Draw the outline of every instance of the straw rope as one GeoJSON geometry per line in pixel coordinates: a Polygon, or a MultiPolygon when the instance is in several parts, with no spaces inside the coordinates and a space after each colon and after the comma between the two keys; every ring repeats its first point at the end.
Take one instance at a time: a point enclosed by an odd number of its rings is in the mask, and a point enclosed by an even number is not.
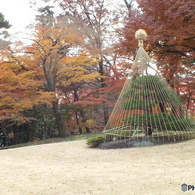
{"type": "Polygon", "coordinates": [[[113,139],[140,139],[147,140],[145,139],[154,140],[176,140],[187,139],[195,137],[195,121],[188,119],[186,110],[179,97],[168,85],[155,68],[152,67],[150,58],[143,47],[143,40],[147,37],[147,33],[142,29],[135,32],[135,37],[138,41],[138,50],[132,68],[132,70],[129,74],[124,85],[103,132],[107,136],[109,136],[113,139]],[[154,72],[152,75],[149,69],[150,67],[154,72]]]}

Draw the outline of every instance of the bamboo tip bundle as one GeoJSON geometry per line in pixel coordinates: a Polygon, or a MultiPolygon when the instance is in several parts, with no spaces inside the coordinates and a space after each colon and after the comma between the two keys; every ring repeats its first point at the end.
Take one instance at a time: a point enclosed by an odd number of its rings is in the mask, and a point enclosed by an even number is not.
{"type": "Polygon", "coordinates": [[[148,36],[145,30],[141,29],[140,29],[136,31],[135,34],[135,38],[138,39],[144,39],[148,36]]]}

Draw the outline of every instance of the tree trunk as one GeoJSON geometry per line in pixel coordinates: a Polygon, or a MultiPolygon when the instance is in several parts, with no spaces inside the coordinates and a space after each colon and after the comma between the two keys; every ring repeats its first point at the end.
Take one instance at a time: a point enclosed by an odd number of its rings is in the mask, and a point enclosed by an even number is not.
{"type": "Polygon", "coordinates": [[[28,141],[32,142],[33,141],[34,133],[35,125],[33,121],[31,125],[29,122],[28,127],[28,135],[27,133],[28,137],[28,141]]]}
{"type": "MultiPolygon", "coordinates": [[[[145,134],[146,136],[151,135],[152,135],[152,128],[151,123],[150,125],[147,121],[145,125],[144,124],[145,128],[145,134]]],[[[149,115],[153,113],[152,107],[146,107],[145,114],[149,115]]]]}
{"type": "Polygon", "coordinates": [[[67,134],[65,122],[62,116],[61,115],[59,108],[58,102],[57,101],[53,103],[53,109],[56,121],[57,131],[58,129],[59,137],[60,137],[62,138],[67,136],[67,134]]]}
{"type": "Polygon", "coordinates": [[[56,123],[59,134],[59,137],[62,138],[67,136],[66,128],[64,120],[61,116],[61,114],[60,113],[56,115],[56,123]]]}
{"type": "MultiPolygon", "coordinates": [[[[104,123],[106,126],[109,117],[108,116],[108,109],[107,105],[105,101],[103,101],[102,103],[103,111],[104,119],[104,123]]],[[[99,62],[99,73],[102,75],[100,76],[104,76],[103,60],[102,58],[99,62]]],[[[100,86],[101,84],[100,88],[102,89],[106,87],[105,80],[104,78],[100,78],[100,83],[101,81],[100,86]]],[[[104,94],[105,93],[101,94],[104,95],[104,94]]]]}
{"type": "Polygon", "coordinates": [[[4,123],[5,121],[5,125],[7,130],[9,142],[9,145],[14,145],[15,144],[14,133],[9,121],[10,120],[5,120],[4,123]]]}
{"type": "MultiPolygon", "coordinates": [[[[79,119],[78,115],[78,111],[76,109],[75,113],[76,119],[76,123],[79,128],[78,130],[81,135],[82,133],[82,127],[80,127],[79,119]]],[[[74,132],[73,133],[74,135],[74,132]]]]}
{"type": "MultiPolygon", "coordinates": [[[[73,90],[74,94],[73,92],[74,96],[74,101],[79,101],[78,90],[76,86],[77,85],[73,85],[73,90]]],[[[77,110],[76,112],[76,119],[77,123],[79,126],[79,133],[82,134],[83,133],[82,130],[82,126],[81,128],[78,118],[77,110]]],[[[82,109],[80,109],[80,115],[83,119],[83,121],[81,122],[85,123],[86,121],[85,115],[82,109]]],[[[89,127],[85,127],[87,133],[90,133],[90,128],[89,127]]]]}
{"type": "Polygon", "coordinates": [[[152,129],[150,124],[148,124],[146,128],[146,137],[148,135],[152,135],[152,129]]]}
{"type": "Polygon", "coordinates": [[[86,129],[86,133],[91,133],[90,128],[88,127],[84,128],[86,129]]]}
{"type": "Polygon", "coordinates": [[[105,101],[103,101],[103,107],[104,121],[105,126],[106,125],[109,118],[108,115],[108,109],[107,105],[105,101]]]}
{"type": "MultiPolygon", "coordinates": [[[[30,121],[32,122],[27,123],[27,127],[28,125],[27,130],[28,128],[27,132],[28,140],[29,142],[33,142],[34,133],[36,128],[36,121],[34,120],[30,121]]],[[[34,118],[38,118],[37,117],[39,110],[38,112],[36,106],[34,106],[33,109],[33,113],[32,117],[34,118]]]]}
{"type": "Polygon", "coordinates": [[[163,102],[159,102],[159,106],[162,113],[163,112],[164,114],[165,110],[165,107],[163,102]]]}

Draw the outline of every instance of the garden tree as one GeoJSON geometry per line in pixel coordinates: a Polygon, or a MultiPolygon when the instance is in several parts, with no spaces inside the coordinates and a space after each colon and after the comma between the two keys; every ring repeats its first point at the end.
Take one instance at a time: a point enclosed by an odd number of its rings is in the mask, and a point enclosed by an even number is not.
{"type": "MultiPolygon", "coordinates": [[[[43,93],[39,88],[43,85],[42,81],[38,80],[36,75],[34,71],[30,71],[24,67],[25,62],[26,60],[24,56],[17,55],[18,49],[14,49],[14,51],[9,48],[2,50],[1,56],[1,60],[0,67],[1,71],[0,78],[0,87],[1,91],[0,98],[0,106],[1,112],[0,117],[0,121],[5,124],[8,134],[10,144],[14,144],[14,135],[12,127],[13,124],[18,124],[29,123],[33,121],[34,119],[25,115],[25,111],[26,111],[40,104],[45,104],[49,103],[48,100],[51,101],[52,96],[49,92],[43,93]]],[[[18,47],[22,47],[19,44],[18,47]]]]}
{"type": "MultiPolygon", "coordinates": [[[[108,108],[110,108],[112,109],[109,109],[109,113],[112,110],[119,95],[123,85],[124,85],[126,77],[127,77],[127,66],[126,68],[127,63],[123,62],[120,63],[122,64],[113,64],[110,68],[110,70],[106,77],[105,82],[106,85],[103,90],[102,88],[102,93],[104,94],[104,98],[107,100],[108,108]]],[[[128,65],[129,67],[129,64],[128,65]]]]}
{"type": "Polygon", "coordinates": [[[128,11],[128,13],[127,17],[130,18],[132,13],[133,6],[134,0],[124,0],[125,5],[128,11]]]}
{"type": "Polygon", "coordinates": [[[11,27],[11,26],[7,20],[5,20],[4,16],[1,12],[0,14],[0,28],[6,28],[7,29],[11,27]]]}
{"type": "MultiPolygon", "coordinates": [[[[187,108],[187,110],[190,110],[191,104],[194,102],[195,98],[195,89],[194,70],[193,66],[191,66],[186,72],[185,70],[185,75],[180,78],[180,76],[178,79],[174,79],[177,81],[175,85],[175,89],[176,87],[180,93],[182,99],[186,102],[187,108]]],[[[194,63],[193,61],[192,63],[194,63]]]]}
{"type": "MultiPolygon", "coordinates": [[[[127,18],[127,23],[124,28],[124,37],[125,39],[121,41],[120,52],[130,55],[134,54],[136,47],[136,43],[133,37],[134,33],[137,29],[141,28],[145,29],[150,36],[147,41],[146,49],[150,54],[153,58],[157,60],[156,63],[158,67],[163,74],[166,79],[172,87],[176,88],[176,82],[180,81],[181,78],[183,82],[184,80],[183,78],[186,73],[188,74],[193,69],[194,63],[194,53],[195,49],[194,32],[194,26],[195,22],[194,10],[195,2],[191,0],[170,0],[168,1],[164,0],[160,1],[156,0],[137,0],[138,5],[138,9],[132,8],[131,10],[131,14],[130,18],[127,18]]],[[[192,78],[189,78],[193,83],[193,76],[192,78]]]]}
{"type": "Polygon", "coordinates": [[[105,83],[105,87],[98,90],[98,83],[96,82],[85,82],[75,85],[74,86],[74,94],[75,104],[82,106],[83,108],[85,107],[88,111],[92,109],[93,111],[94,112],[89,115],[89,113],[86,114],[91,117],[92,115],[96,122],[98,128],[102,128],[103,126],[101,122],[100,121],[100,116],[102,121],[104,119],[102,115],[100,114],[99,110],[101,109],[100,105],[102,104],[102,100],[106,101],[109,113],[110,115],[111,110],[112,110],[124,83],[127,73],[125,73],[126,67],[126,63],[122,62],[121,63],[120,65],[119,62],[118,62],[111,65],[110,64],[110,69],[106,76],[104,83],[105,83]],[[78,89],[77,93],[76,89],[78,89]]]}
{"type": "MultiPolygon", "coordinates": [[[[8,35],[7,30],[6,32],[5,30],[1,32],[0,35],[1,39],[0,37],[0,49],[1,49],[5,48],[8,44],[8,42],[4,39],[8,37],[8,35]]],[[[5,20],[4,16],[1,12],[0,14],[0,29],[9,29],[11,26],[7,20],[5,20]]],[[[10,127],[8,127],[10,125],[6,125],[6,128],[7,126],[9,130],[10,136],[11,134],[13,135],[12,131],[10,127]]],[[[12,137],[10,140],[10,143],[14,143],[14,139],[12,137]]],[[[8,124],[8,120],[4,120],[4,122],[8,124]]],[[[0,125],[3,126],[2,124],[0,125]]],[[[2,123],[2,121],[0,122],[2,123]]]]}
{"type": "Polygon", "coordinates": [[[126,74],[124,73],[125,67],[121,66],[113,65],[110,67],[110,71],[107,74],[104,83],[105,83],[105,87],[98,90],[98,83],[96,82],[85,82],[78,84],[80,85],[75,86],[75,91],[74,95],[76,95],[75,98],[75,104],[87,109],[89,112],[89,110],[93,109],[93,112],[89,115],[88,111],[87,113],[87,114],[90,118],[92,115],[95,120],[97,125],[96,126],[101,129],[103,126],[101,122],[104,119],[101,113],[101,108],[102,100],[106,101],[109,113],[110,115],[111,110],[112,110],[120,92],[125,80],[126,74]],[[76,94],[76,89],[78,89],[77,93],[76,94]]]}
{"type": "Polygon", "coordinates": [[[0,29],[3,31],[0,32],[0,49],[2,49],[8,45],[8,41],[7,43],[6,39],[9,35],[7,31],[6,30],[2,30],[3,29],[9,29],[11,26],[7,20],[5,19],[3,14],[1,12],[0,15],[0,29]]]}
{"type": "MultiPolygon", "coordinates": [[[[99,89],[102,91],[97,91],[97,82],[92,82],[86,81],[79,83],[72,83],[74,84],[70,87],[73,87],[72,96],[72,101],[68,101],[71,102],[72,106],[75,107],[75,116],[78,126],[82,118],[82,123],[86,123],[87,121],[93,121],[93,123],[91,122],[91,124],[86,127],[86,132],[89,132],[90,128],[94,128],[94,125],[100,129],[103,127],[101,122],[100,120],[100,116],[102,121],[103,118],[99,112],[99,111],[103,98],[106,102],[107,100],[108,108],[113,108],[114,104],[116,101],[123,84],[124,84],[124,72],[122,68],[121,67],[121,72],[115,67],[111,67],[112,70],[105,80],[106,87],[102,88],[104,89],[99,89]]],[[[81,134],[81,129],[79,129],[79,130],[81,134]]]]}
{"type": "Polygon", "coordinates": [[[52,8],[54,8],[54,6],[46,6],[38,9],[39,14],[37,15],[36,16],[36,20],[40,22],[41,23],[44,28],[45,26],[45,28],[54,26],[55,20],[54,15],[54,11],[52,11],[52,8]]]}
{"type": "MultiPolygon", "coordinates": [[[[80,66],[80,71],[68,78],[68,84],[60,83],[60,88],[62,92],[64,95],[63,99],[64,103],[61,103],[62,109],[65,107],[67,111],[71,110],[76,123],[79,128],[79,132],[82,133],[82,129],[85,128],[87,133],[91,132],[90,131],[90,128],[86,126],[84,128],[84,124],[87,120],[88,119],[92,118],[87,111],[90,111],[89,107],[93,105],[97,105],[98,103],[94,97],[89,104],[85,98],[84,99],[82,98],[90,95],[92,87],[90,87],[90,83],[93,87],[97,77],[100,77],[100,74],[96,72],[90,73],[91,72],[87,69],[92,66],[97,65],[98,62],[95,57],[94,59],[91,55],[90,57],[85,54],[83,57],[81,53],[80,57],[74,58],[65,59],[65,63],[70,65],[67,69],[66,74],[71,68],[69,67],[73,66],[78,67],[78,71],[80,66]],[[82,104],[77,103],[82,101],[82,104]]],[[[67,117],[68,116],[69,112],[66,112],[67,117]]]]}
{"type": "Polygon", "coordinates": [[[181,98],[186,102],[186,109],[188,110],[192,109],[190,107],[191,103],[195,102],[195,83],[194,79],[190,79],[194,77],[193,74],[194,76],[193,69],[191,72],[187,72],[184,78],[182,79],[184,80],[180,79],[180,82],[177,82],[176,87],[180,93],[181,94],[181,98]]]}
{"type": "Polygon", "coordinates": [[[32,132],[33,134],[32,138],[34,137],[44,139],[48,139],[52,137],[57,133],[56,128],[55,118],[53,112],[52,105],[44,104],[42,104],[40,105],[34,106],[34,108],[25,113],[27,114],[34,117],[36,120],[32,121],[35,122],[32,124],[34,131],[32,132]]]}
{"type": "Polygon", "coordinates": [[[52,102],[52,107],[58,131],[60,137],[64,137],[67,133],[65,125],[65,117],[68,111],[68,106],[62,110],[62,105],[60,105],[60,99],[64,97],[65,93],[67,93],[66,88],[72,84],[82,82],[85,80],[96,80],[94,79],[100,75],[98,74],[91,73],[85,68],[98,62],[93,56],[88,56],[80,49],[78,52],[78,47],[79,43],[83,41],[83,36],[77,32],[77,30],[69,25],[67,21],[62,27],[62,21],[59,21],[60,17],[55,22],[54,26],[48,26],[48,24],[45,28],[42,24],[38,23],[35,29],[34,39],[34,43],[26,50],[27,53],[31,53],[28,64],[27,68],[36,72],[43,82],[41,89],[48,92],[53,92],[55,101],[52,102]]]}
{"type": "MultiPolygon", "coordinates": [[[[71,131],[75,125],[79,126],[79,132],[82,133],[82,128],[81,124],[78,119],[79,118],[83,118],[83,121],[86,121],[86,118],[83,109],[77,105],[75,107],[74,102],[78,101],[79,99],[78,91],[81,90],[81,85],[83,85],[83,81],[82,83],[78,82],[73,82],[72,84],[66,85],[61,85],[57,88],[64,94],[60,98],[62,98],[60,107],[63,111],[63,115],[66,116],[65,118],[67,122],[67,129],[71,131]],[[72,114],[69,113],[72,112],[72,114]],[[74,120],[71,119],[74,118],[74,120]]],[[[39,11],[42,14],[36,16],[38,22],[39,21],[40,22],[42,26],[46,28],[48,27],[52,27],[57,25],[58,27],[65,26],[71,26],[78,31],[78,29],[74,27],[76,26],[66,22],[70,20],[66,21],[64,17],[58,16],[59,17],[54,17],[54,13],[52,10],[53,6],[45,6],[47,7],[40,8],[39,11]]],[[[77,49],[79,49],[80,45],[79,45],[77,49]]],[[[78,53],[76,51],[72,53],[78,53]]],[[[90,129],[87,126],[86,129],[90,129]]],[[[92,65],[91,62],[90,65],[92,65]]]]}
{"type": "MultiPolygon", "coordinates": [[[[82,82],[73,83],[69,86],[62,89],[64,96],[61,101],[61,107],[64,111],[66,107],[66,110],[70,110],[68,111],[70,112],[65,114],[70,118],[67,122],[69,131],[73,134],[77,132],[81,133],[79,134],[85,133],[83,132],[90,133],[91,132],[91,128],[94,128],[95,123],[94,119],[96,118],[92,112],[97,105],[98,107],[101,101],[100,99],[98,103],[98,98],[90,97],[90,96],[93,92],[92,87],[89,87],[89,80],[87,83],[86,80],[82,82]],[[91,121],[89,125],[88,121],[91,121]]],[[[94,84],[93,83],[92,80],[90,83],[94,84]]]]}
{"type": "Polygon", "coordinates": [[[112,51],[113,45],[117,41],[115,26],[118,22],[119,17],[115,10],[107,9],[108,2],[101,0],[85,0],[79,1],[81,0],[72,1],[58,0],[56,1],[50,1],[51,3],[55,2],[60,6],[63,12],[61,13],[60,17],[68,21],[77,28],[77,30],[85,36],[84,42],[82,46],[86,50],[88,55],[96,55],[96,60],[97,58],[98,64],[94,67],[88,67],[88,70],[92,72],[98,72],[103,77],[97,78],[96,89],[100,92],[100,96],[103,98],[102,101],[104,124],[108,121],[108,108],[107,101],[104,95],[108,94],[103,93],[106,86],[105,78],[108,74],[110,70],[111,66],[117,62],[115,59],[119,55],[113,55],[112,51]]]}
{"type": "Polygon", "coordinates": [[[134,113],[128,115],[130,116],[126,116],[122,119],[127,123],[130,123],[131,125],[135,125],[139,127],[142,125],[146,135],[151,135],[155,128],[160,129],[165,131],[168,130],[186,130],[190,127],[192,127],[192,123],[184,117],[184,113],[180,112],[182,105],[179,97],[170,90],[160,77],[149,75],[144,75],[133,80],[130,84],[130,88],[124,92],[123,97],[124,99],[121,107],[125,110],[134,111],[128,113],[134,113]]]}

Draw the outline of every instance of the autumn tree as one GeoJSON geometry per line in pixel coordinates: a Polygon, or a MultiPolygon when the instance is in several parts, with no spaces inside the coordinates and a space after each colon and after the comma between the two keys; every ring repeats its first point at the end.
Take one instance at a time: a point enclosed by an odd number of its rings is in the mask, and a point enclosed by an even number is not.
{"type": "Polygon", "coordinates": [[[1,108],[0,120],[5,126],[7,130],[8,136],[10,139],[10,144],[14,144],[14,133],[12,127],[13,124],[19,125],[25,123],[31,123],[34,119],[31,117],[26,116],[25,112],[40,104],[45,104],[50,103],[46,100],[51,100],[52,96],[48,92],[43,94],[39,89],[42,85],[42,81],[38,80],[36,75],[34,71],[30,71],[26,66],[26,57],[18,55],[20,53],[20,49],[21,45],[19,43],[15,43],[17,47],[13,48],[9,47],[3,51],[2,50],[1,57],[1,62],[0,67],[1,71],[0,80],[0,110],[1,108]]]}
{"type": "MultiPolygon", "coordinates": [[[[9,29],[11,26],[7,20],[5,19],[3,14],[1,12],[0,15],[0,29],[2,30],[0,34],[0,46],[1,52],[0,50],[1,54],[1,63],[3,63],[3,52],[4,48],[8,46],[9,42],[5,39],[7,38],[9,34],[8,33],[5,29],[9,29]]],[[[12,134],[13,136],[12,130],[9,126],[9,119],[6,119],[2,120],[1,116],[0,118],[0,123],[1,127],[4,126],[5,126],[5,128],[8,128],[8,133],[10,133],[10,138],[9,142],[12,144],[14,144],[14,140],[12,134]]],[[[3,93],[3,89],[1,89],[0,91],[1,95],[3,93]]],[[[1,132],[2,130],[3,128],[1,128],[1,132]]],[[[3,104],[2,101],[1,103],[3,104]]],[[[2,72],[1,73],[2,75],[2,72]]],[[[2,86],[2,83],[1,84],[2,86]]]]}
{"type": "Polygon", "coordinates": [[[113,46],[118,40],[117,36],[118,30],[117,32],[118,24],[119,14],[113,6],[111,9],[106,8],[109,6],[109,2],[98,0],[67,1],[63,0],[53,1],[49,1],[51,5],[54,5],[54,1],[61,9],[60,17],[64,19],[69,21],[72,25],[76,27],[79,32],[85,36],[84,41],[82,46],[87,52],[88,55],[96,55],[96,59],[99,63],[94,67],[88,67],[89,72],[97,72],[102,76],[96,79],[96,83],[93,85],[96,89],[96,96],[98,93],[102,100],[102,111],[103,118],[102,122],[105,124],[108,119],[108,113],[109,111],[107,101],[108,94],[105,93],[106,83],[106,77],[108,77],[110,72],[112,72],[111,67],[117,64],[119,55],[113,52],[113,46]]]}
{"type": "MultiPolygon", "coordinates": [[[[52,15],[52,12],[47,11],[51,7],[41,8],[42,12],[45,8],[45,12],[42,13],[42,16],[48,16],[54,19],[50,20],[38,20],[35,30],[34,38],[34,43],[25,51],[31,54],[31,59],[28,64],[30,70],[34,70],[44,83],[41,89],[48,92],[53,92],[54,94],[55,101],[52,102],[52,107],[58,131],[60,137],[64,137],[67,133],[66,126],[67,118],[70,108],[67,104],[64,108],[61,101],[72,89],[73,91],[72,86],[85,80],[93,80],[100,75],[98,74],[91,73],[85,68],[93,64],[97,64],[97,60],[92,56],[87,56],[82,50],[79,46],[83,39],[83,35],[78,32],[76,28],[69,24],[68,21],[64,21],[61,17],[54,18],[52,15]]],[[[39,19],[43,19],[43,17],[39,17],[39,19]]]]}

